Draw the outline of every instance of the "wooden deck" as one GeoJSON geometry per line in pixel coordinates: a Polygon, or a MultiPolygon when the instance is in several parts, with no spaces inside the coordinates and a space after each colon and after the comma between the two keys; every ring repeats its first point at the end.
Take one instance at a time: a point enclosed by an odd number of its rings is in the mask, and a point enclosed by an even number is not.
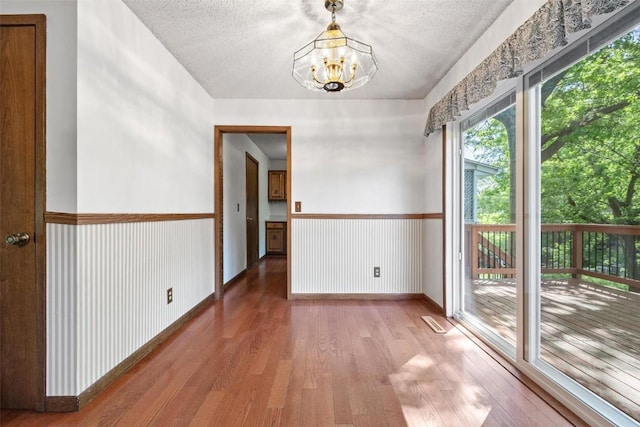
{"type": "MultiPolygon", "coordinates": [[[[545,281],[542,286],[541,343],[541,358],[603,398],[609,401],[635,419],[640,421],[640,294],[611,289],[575,279],[545,281]]],[[[509,342],[515,343],[516,320],[515,291],[514,279],[490,280],[473,281],[473,299],[469,295],[466,300],[467,310],[483,320],[509,342]]]]}

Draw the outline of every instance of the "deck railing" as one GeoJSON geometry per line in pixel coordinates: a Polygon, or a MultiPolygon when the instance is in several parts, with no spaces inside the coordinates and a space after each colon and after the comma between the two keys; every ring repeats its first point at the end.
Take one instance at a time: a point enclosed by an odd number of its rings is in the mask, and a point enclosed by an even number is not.
{"type": "MultiPolygon", "coordinates": [[[[640,289],[640,227],[636,226],[590,224],[543,224],[541,231],[541,270],[543,274],[557,273],[570,274],[574,277],[585,275],[624,284],[636,289],[640,289]]],[[[467,251],[470,255],[468,267],[473,278],[499,277],[500,278],[514,277],[517,259],[515,240],[515,225],[511,224],[466,224],[467,251]]]]}

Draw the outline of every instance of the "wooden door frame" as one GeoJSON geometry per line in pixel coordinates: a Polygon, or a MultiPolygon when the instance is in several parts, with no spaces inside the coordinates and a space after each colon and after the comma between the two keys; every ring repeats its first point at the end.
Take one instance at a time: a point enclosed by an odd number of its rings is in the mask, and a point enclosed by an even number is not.
{"type": "Polygon", "coordinates": [[[291,126],[262,126],[214,125],[214,210],[215,214],[214,237],[214,252],[215,300],[222,299],[224,295],[223,282],[224,278],[223,273],[223,156],[222,148],[223,135],[227,133],[232,134],[285,134],[287,147],[287,176],[286,181],[287,203],[287,299],[291,299],[291,191],[291,126]]]}
{"type": "MultiPolygon", "coordinates": [[[[255,163],[257,169],[257,173],[256,177],[258,181],[256,187],[258,195],[257,200],[257,207],[258,213],[256,216],[256,223],[257,221],[256,230],[257,235],[256,242],[257,245],[256,250],[256,265],[249,266],[248,260],[249,260],[248,254],[249,250],[249,228],[245,223],[246,235],[246,240],[247,242],[245,251],[247,256],[247,270],[257,265],[260,259],[259,252],[259,245],[260,225],[259,227],[260,213],[259,211],[260,207],[260,194],[259,189],[260,163],[249,152],[245,152],[245,168],[246,168],[247,159],[255,163]]],[[[249,208],[247,202],[248,196],[248,182],[245,182],[245,209],[249,208]]],[[[246,170],[245,170],[245,176],[247,176],[246,170]]]]}
{"type": "Polygon", "coordinates": [[[36,338],[38,373],[38,399],[35,410],[43,412],[46,408],[46,250],[46,239],[44,217],[46,198],[46,16],[42,14],[30,14],[26,15],[0,15],[0,21],[3,26],[33,26],[36,32],[35,39],[36,62],[35,67],[35,161],[35,234],[32,239],[36,247],[36,313],[36,338]]]}

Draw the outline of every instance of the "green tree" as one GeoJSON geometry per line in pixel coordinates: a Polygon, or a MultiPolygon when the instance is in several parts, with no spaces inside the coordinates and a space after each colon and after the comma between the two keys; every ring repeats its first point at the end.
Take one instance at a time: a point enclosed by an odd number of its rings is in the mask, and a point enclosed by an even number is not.
{"type": "MultiPolygon", "coordinates": [[[[566,70],[557,79],[546,82],[542,88],[543,95],[541,151],[542,173],[542,222],[566,222],[640,225],[640,192],[638,187],[640,176],[640,31],[636,29],[566,70]]],[[[639,251],[634,236],[609,236],[608,245],[620,244],[623,250],[625,267],[629,277],[640,279],[639,251]]]]}
{"type": "Polygon", "coordinates": [[[640,197],[637,187],[640,176],[640,73],[640,30],[635,30],[571,67],[542,86],[542,120],[541,155],[543,188],[542,201],[544,222],[579,222],[638,225],[640,221],[640,197]]]}
{"type": "MultiPolygon", "coordinates": [[[[515,206],[509,200],[515,200],[515,186],[511,177],[515,177],[513,165],[515,158],[513,151],[509,149],[510,141],[509,137],[510,133],[503,123],[491,117],[464,133],[465,155],[495,168],[498,172],[494,175],[480,179],[478,187],[478,219],[480,223],[497,224],[515,223],[515,206]]],[[[511,139],[515,142],[515,135],[511,139]]],[[[516,110],[512,107],[507,110],[516,110]]]]}
{"type": "MultiPolygon", "coordinates": [[[[634,30],[544,82],[540,89],[541,115],[541,198],[543,223],[591,223],[639,225],[640,219],[640,28],[634,30]]],[[[515,201],[515,151],[515,108],[509,108],[465,132],[465,148],[473,153],[474,159],[498,167],[498,173],[486,181],[478,197],[478,216],[481,222],[505,223],[515,221],[515,209],[511,201],[515,201]]],[[[625,266],[636,271],[630,277],[639,277],[638,251],[631,237],[623,240],[626,257],[625,266]]]]}

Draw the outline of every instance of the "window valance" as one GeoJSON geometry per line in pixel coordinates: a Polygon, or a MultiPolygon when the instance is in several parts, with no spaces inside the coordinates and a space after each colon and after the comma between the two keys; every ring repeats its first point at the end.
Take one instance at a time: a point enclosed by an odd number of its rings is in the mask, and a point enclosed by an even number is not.
{"type": "Polygon", "coordinates": [[[449,121],[453,120],[471,105],[492,94],[496,87],[498,81],[515,77],[521,74],[524,65],[542,58],[552,50],[567,44],[567,36],[583,29],[590,28],[592,17],[612,12],[625,6],[635,0],[549,0],[530,18],[445,96],[433,106],[429,112],[424,135],[427,136],[449,121]]]}

